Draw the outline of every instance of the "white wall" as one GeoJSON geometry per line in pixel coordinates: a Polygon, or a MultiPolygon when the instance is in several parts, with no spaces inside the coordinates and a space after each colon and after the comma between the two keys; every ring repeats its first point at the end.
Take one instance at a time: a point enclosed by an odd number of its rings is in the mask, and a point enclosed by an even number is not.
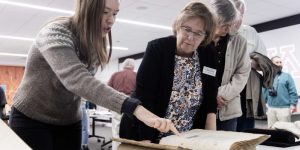
{"type": "Polygon", "coordinates": [[[105,83],[107,83],[113,73],[118,71],[118,59],[114,59],[116,60],[110,60],[109,64],[106,65],[103,71],[102,72],[99,68],[98,71],[95,76],[97,79],[105,83]]]}
{"type": "Polygon", "coordinates": [[[300,25],[294,25],[292,26],[264,32],[260,32],[260,36],[264,42],[267,48],[268,56],[270,58],[277,55],[281,57],[283,61],[283,71],[290,73],[293,77],[294,78],[298,93],[300,93],[300,40],[300,25]]]}

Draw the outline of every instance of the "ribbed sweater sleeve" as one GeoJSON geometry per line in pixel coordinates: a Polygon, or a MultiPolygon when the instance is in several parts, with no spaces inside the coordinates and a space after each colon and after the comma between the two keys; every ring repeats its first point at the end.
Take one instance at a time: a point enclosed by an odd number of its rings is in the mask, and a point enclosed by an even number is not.
{"type": "Polygon", "coordinates": [[[121,108],[122,104],[126,97],[125,95],[116,91],[102,83],[91,75],[89,71],[86,69],[85,65],[81,62],[76,54],[71,35],[70,31],[65,29],[67,28],[62,25],[58,24],[53,24],[48,28],[46,28],[39,34],[37,39],[42,39],[37,42],[38,48],[45,59],[53,71],[61,82],[65,87],[65,88],[81,97],[93,101],[99,105],[106,107],[112,110],[120,113],[121,108]]]}
{"type": "Polygon", "coordinates": [[[116,112],[121,113],[121,110],[126,111],[123,113],[132,113],[136,105],[131,103],[138,103],[138,101],[129,99],[126,95],[115,90],[93,77],[84,64],[80,60],[76,54],[72,32],[69,29],[67,25],[59,22],[54,22],[45,26],[38,34],[35,42],[30,50],[23,80],[18,90],[14,99],[16,101],[14,105],[18,110],[34,119],[49,123],[58,124],[66,124],[73,123],[81,119],[80,104],[80,96],[96,104],[107,108],[116,112]],[[131,102],[124,103],[125,100],[131,102]]]}

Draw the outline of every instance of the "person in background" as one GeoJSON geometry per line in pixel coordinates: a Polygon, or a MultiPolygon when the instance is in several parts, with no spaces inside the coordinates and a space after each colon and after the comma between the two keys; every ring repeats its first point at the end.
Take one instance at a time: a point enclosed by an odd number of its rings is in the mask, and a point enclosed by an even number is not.
{"type": "Polygon", "coordinates": [[[2,120],[5,116],[6,115],[5,106],[7,103],[6,99],[5,92],[1,86],[0,87],[0,117],[2,120]]]}
{"type": "Polygon", "coordinates": [[[243,89],[248,79],[249,74],[250,70],[250,60],[249,55],[247,52],[247,42],[241,35],[237,34],[228,34],[233,25],[238,14],[233,2],[230,0],[210,0],[211,4],[215,11],[218,19],[216,31],[214,35],[213,42],[210,43],[206,48],[216,53],[217,69],[217,77],[219,86],[217,100],[218,107],[217,122],[217,130],[236,131],[237,120],[242,114],[240,100],[240,93],[243,89]]]}
{"type": "MultiPolygon", "coordinates": [[[[200,44],[204,46],[211,41],[215,28],[215,18],[207,6],[200,2],[195,1],[187,4],[179,14],[175,20],[172,28],[174,35],[153,40],[148,43],[144,57],[138,70],[136,84],[136,89],[132,96],[141,100],[143,106],[156,114],[157,116],[172,120],[176,128],[181,132],[189,131],[194,128],[200,128],[212,130],[216,130],[216,111],[217,81],[215,76],[216,70],[214,54],[211,51],[199,48],[200,44]]],[[[170,134],[153,130],[134,118],[124,114],[121,121],[120,128],[120,137],[141,141],[157,143],[162,138],[170,134]]]]}
{"type": "Polygon", "coordinates": [[[81,145],[81,150],[89,150],[88,144],[89,132],[89,122],[86,106],[86,100],[82,99],[81,105],[82,117],[81,123],[82,125],[82,130],[81,145]]]}
{"type": "MultiPolygon", "coordinates": [[[[262,86],[260,80],[260,76],[256,73],[256,69],[252,67],[249,78],[247,84],[241,93],[241,100],[242,116],[238,118],[237,125],[237,131],[241,132],[247,129],[255,128],[254,127],[255,125],[255,121],[254,117],[260,117],[260,116],[257,111],[257,106],[258,104],[261,100],[261,92],[262,86]]],[[[267,54],[265,45],[259,36],[257,32],[253,27],[243,24],[244,13],[246,9],[246,5],[244,0],[233,0],[234,3],[239,13],[238,19],[236,21],[233,27],[234,32],[243,36],[247,41],[247,53],[249,54],[253,52],[257,52],[261,54],[266,55],[267,54]]],[[[255,60],[250,60],[253,61],[255,60]]]]}
{"type": "Polygon", "coordinates": [[[121,92],[127,95],[131,95],[135,88],[136,80],[136,72],[134,72],[135,64],[135,60],[130,58],[127,58],[123,63],[123,70],[121,71],[115,72],[111,77],[108,83],[108,85],[120,92],[121,92]]]}
{"type": "MultiPolygon", "coordinates": [[[[123,63],[123,70],[117,72],[112,75],[108,83],[108,85],[118,91],[126,94],[127,95],[131,95],[135,88],[136,80],[136,72],[134,72],[135,64],[135,60],[130,58],[127,58],[123,63]]],[[[121,115],[118,114],[114,112],[112,112],[112,135],[114,138],[118,138],[119,137],[119,133],[120,125],[121,115]]],[[[115,150],[118,146],[119,143],[113,141],[112,144],[112,149],[115,150]]]]}
{"type": "Polygon", "coordinates": [[[101,106],[105,107],[115,112],[122,113],[136,117],[148,126],[155,128],[162,132],[167,132],[171,130],[178,134],[178,132],[171,121],[157,116],[143,107],[138,99],[131,98],[124,94],[113,89],[95,78],[94,75],[98,67],[102,69],[108,63],[112,48],[111,41],[111,29],[114,23],[119,10],[120,0],[77,0],[77,5],[74,15],[67,17],[59,17],[47,23],[38,33],[29,52],[27,59],[24,76],[17,90],[13,100],[14,101],[10,119],[10,126],[15,133],[33,149],[38,150],[50,150],[57,149],[80,150],[81,144],[81,124],[82,114],[80,106],[81,104],[81,97],[101,106]],[[108,44],[110,51],[107,51],[108,44]]]}
{"type": "MultiPolygon", "coordinates": [[[[276,76],[275,76],[272,88],[263,88],[263,92],[267,105],[268,109],[267,112],[267,116],[268,128],[271,128],[275,122],[279,121],[286,122],[291,122],[291,114],[297,111],[298,96],[294,81],[291,75],[285,72],[280,71],[276,76]]],[[[280,57],[279,56],[275,56],[271,58],[271,59],[274,64],[278,66],[282,69],[282,61],[280,57]]]]}

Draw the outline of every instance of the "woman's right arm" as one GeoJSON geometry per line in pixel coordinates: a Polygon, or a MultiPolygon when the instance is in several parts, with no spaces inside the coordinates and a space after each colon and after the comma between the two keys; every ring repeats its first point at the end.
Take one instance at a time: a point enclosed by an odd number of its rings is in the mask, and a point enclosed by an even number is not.
{"type": "MultiPolygon", "coordinates": [[[[161,57],[162,57],[158,47],[157,42],[153,41],[152,41],[147,44],[147,45],[143,59],[140,65],[137,73],[136,82],[136,89],[133,95],[135,97],[140,100],[141,100],[142,104],[142,106],[146,108],[148,110],[154,113],[158,113],[156,112],[156,108],[158,104],[158,96],[157,96],[159,84],[159,77],[161,61],[161,57]]],[[[138,132],[137,130],[138,134],[140,140],[151,140],[155,138],[157,131],[152,128],[149,128],[149,124],[145,123],[145,124],[138,122],[137,121],[138,132]]],[[[144,117],[146,116],[142,116],[140,117],[144,117]]]]}
{"type": "Polygon", "coordinates": [[[137,118],[138,119],[148,126],[156,129],[160,131],[161,132],[165,132],[172,131],[175,135],[179,135],[179,133],[177,129],[176,129],[174,125],[171,121],[172,120],[161,118],[152,113],[143,107],[143,106],[140,105],[135,109],[134,114],[137,118]]]}
{"type": "Polygon", "coordinates": [[[36,39],[36,45],[39,50],[41,54],[57,77],[65,88],[71,92],[79,96],[89,100],[94,103],[98,105],[102,106],[119,113],[126,113],[131,115],[133,114],[140,120],[148,126],[153,127],[161,131],[166,131],[169,127],[172,128],[170,123],[169,125],[169,120],[163,119],[156,116],[152,113],[142,107],[137,107],[140,103],[138,99],[130,98],[122,93],[117,91],[98,80],[89,72],[84,64],[80,60],[77,55],[75,51],[75,46],[73,42],[73,37],[71,32],[68,27],[62,24],[58,23],[50,23],[45,27],[41,30],[36,39]]]}
{"type": "Polygon", "coordinates": [[[55,85],[63,87],[72,93],[79,96],[84,98],[96,104],[107,108],[116,112],[121,113],[121,109],[124,102],[128,97],[124,94],[115,90],[104,83],[95,78],[88,70],[78,57],[76,53],[75,48],[74,38],[72,33],[65,24],[54,22],[47,25],[41,30],[37,36],[36,41],[36,46],[43,58],[47,63],[62,85],[55,85]]]}

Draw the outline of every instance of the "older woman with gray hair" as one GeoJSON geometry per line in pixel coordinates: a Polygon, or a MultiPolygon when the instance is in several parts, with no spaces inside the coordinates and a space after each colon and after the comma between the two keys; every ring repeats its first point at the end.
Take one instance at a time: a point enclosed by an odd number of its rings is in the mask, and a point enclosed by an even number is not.
{"type": "MultiPolygon", "coordinates": [[[[218,86],[215,74],[216,69],[214,56],[212,52],[208,50],[197,48],[201,45],[204,46],[211,42],[215,28],[215,20],[210,10],[202,2],[192,2],[186,5],[174,21],[173,28],[174,35],[153,40],[148,43],[144,57],[137,73],[136,90],[132,96],[138,98],[142,101],[142,105],[153,112],[158,116],[172,120],[176,128],[181,132],[187,131],[194,128],[200,128],[216,130],[216,107],[217,109],[216,99],[218,86]]],[[[136,119],[132,118],[125,114],[121,120],[120,133],[120,137],[151,142],[158,142],[161,138],[171,134],[167,133],[158,132],[149,128],[136,119]]]]}
{"type": "Polygon", "coordinates": [[[248,79],[249,74],[250,70],[250,60],[247,51],[246,47],[247,43],[244,38],[237,34],[229,34],[230,30],[233,25],[236,18],[238,14],[233,2],[230,0],[210,0],[211,4],[214,9],[217,16],[217,26],[216,31],[214,34],[213,41],[205,48],[215,52],[216,56],[217,66],[217,71],[216,75],[218,80],[219,89],[218,87],[217,105],[218,103],[217,124],[217,130],[235,131],[237,123],[237,118],[241,116],[242,114],[240,102],[240,93],[243,89],[248,79]]]}

